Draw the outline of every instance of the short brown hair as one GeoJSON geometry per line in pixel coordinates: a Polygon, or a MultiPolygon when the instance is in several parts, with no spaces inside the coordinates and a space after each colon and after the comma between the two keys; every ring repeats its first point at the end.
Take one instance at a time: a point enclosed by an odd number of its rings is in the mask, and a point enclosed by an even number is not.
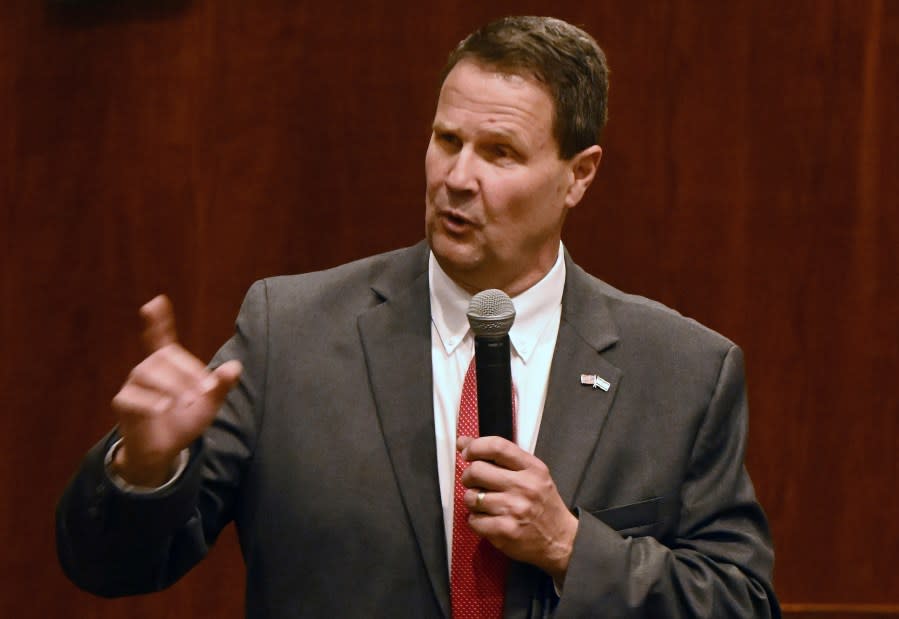
{"type": "Polygon", "coordinates": [[[547,17],[516,16],[503,18],[485,25],[462,40],[450,54],[442,75],[442,82],[457,63],[463,60],[470,59],[501,71],[529,75],[544,84],[553,100],[555,109],[553,129],[562,159],[569,159],[582,150],[598,143],[607,118],[609,71],[604,53],[594,39],[583,30],[559,19],[547,17]]]}

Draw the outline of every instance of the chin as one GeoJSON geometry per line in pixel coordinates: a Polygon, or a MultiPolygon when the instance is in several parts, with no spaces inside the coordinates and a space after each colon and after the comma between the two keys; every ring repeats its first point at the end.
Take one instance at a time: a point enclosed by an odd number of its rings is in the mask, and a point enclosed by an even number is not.
{"type": "Polygon", "coordinates": [[[484,262],[478,252],[467,244],[459,242],[440,234],[429,236],[429,244],[431,249],[444,271],[455,278],[454,274],[461,274],[475,270],[484,262]]]}

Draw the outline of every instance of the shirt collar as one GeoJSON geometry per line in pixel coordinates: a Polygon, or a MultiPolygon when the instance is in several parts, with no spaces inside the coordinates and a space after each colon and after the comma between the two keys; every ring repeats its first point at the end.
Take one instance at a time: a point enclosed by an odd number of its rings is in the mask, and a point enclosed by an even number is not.
{"type": "MultiPolygon", "coordinates": [[[[509,337],[516,354],[527,364],[540,338],[561,304],[566,272],[565,267],[563,246],[561,242],[556,262],[547,274],[538,282],[512,299],[517,316],[510,330],[509,337]]],[[[442,269],[431,252],[429,256],[429,284],[432,321],[447,355],[451,355],[471,331],[466,314],[472,295],[455,283],[442,269]]]]}

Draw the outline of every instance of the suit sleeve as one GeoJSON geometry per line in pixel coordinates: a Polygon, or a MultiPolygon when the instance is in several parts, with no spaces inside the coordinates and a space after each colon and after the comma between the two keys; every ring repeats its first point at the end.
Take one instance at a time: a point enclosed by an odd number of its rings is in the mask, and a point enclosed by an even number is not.
{"type": "Polygon", "coordinates": [[[773,553],[765,516],[756,499],[744,462],[747,427],[747,406],[743,374],[742,352],[734,345],[724,356],[718,378],[692,449],[689,468],[681,490],[681,507],[677,535],[666,545],[652,537],[631,537],[622,535],[585,510],[579,510],[579,526],[563,591],[555,616],[559,618],[578,617],[740,617],[753,618],[780,617],[779,607],[771,585],[773,553]]]}
{"type": "Polygon", "coordinates": [[[261,398],[264,388],[267,331],[265,282],[257,282],[247,294],[237,321],[235,334],[221,349],[210,364],[213,368],[230,359],[240,359],[245,367],[239,383],[228,395],[214,422],[192,446],[189,464],[178,481],[161,492],[146,495],[123,492],[109,478],[104,467],[104,457],[117,436],[115,429],[89,451],[58,503],[56,517],[57,554],[63,571],[79,587],[96,594],[110,597],[152,592],[170,586],[206,555],[223,527],[232,519],[241,479],[251,457],[262,414],[261,398]]]}

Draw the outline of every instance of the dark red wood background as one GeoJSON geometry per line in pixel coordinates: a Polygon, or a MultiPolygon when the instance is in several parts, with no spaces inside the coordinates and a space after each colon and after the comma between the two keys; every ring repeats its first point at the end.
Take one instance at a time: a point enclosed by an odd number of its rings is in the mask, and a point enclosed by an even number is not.
{"type": "Polygon", "coordinates": [[[570,220],[565,241],[579,263],[619,287],[658,299],[728,335],[746,349],[752,413],[749,466],[773,526],[777,552],[776,586],[792,616],[899,616],[897,441],[899,406],[899,1],[869,0],[578,2],[291,2],[284,0],[124,0],[55,2],[20,0],[0,4],[0,200],[0,487],[0,617],[241,618],[244,575],[233,531],[227,531],[209,559],[166,593],[109,602],[82,593],[63,578],[54,555],[53,512],[56,499],[84,451],[114,422],[107,403],[140,353],[136,307],[161,290],[172,295],[185,344],[206,358],[228,337],[244,291],[257,277],[321,268],[417,241],[423,233],[423,159],[441,66],[448,50],[473,27],[505,13],[552,13],[586,27],[606,48],[613,71],[611,108],[600,177],[570,220]]]}

